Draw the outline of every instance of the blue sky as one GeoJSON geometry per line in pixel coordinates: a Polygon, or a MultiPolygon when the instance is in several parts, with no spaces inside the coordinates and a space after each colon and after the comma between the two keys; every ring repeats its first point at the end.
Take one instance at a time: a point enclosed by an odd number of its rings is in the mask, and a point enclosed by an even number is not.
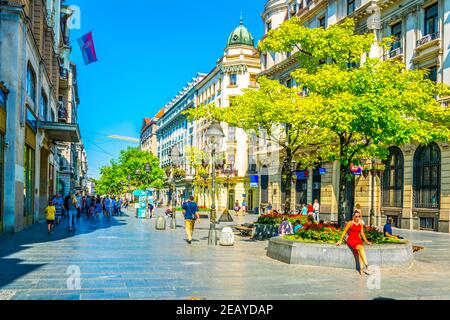
{"type": "Polygon", "coordinates": [[[100,166],[105,165],[123,149],[133,144],[108,139],[108,135],[139,137],[140,130],[143,118],[152,116],[179,92],[197,72],[209,72],[223,53],[229,34],[238,26],[241,10],[244,17],[244,22],[258,42],[264,32],[261,16],[266,0],[197,0],[193,1],[177,0],[167,1],[141,0],[126,2],[115,0],[71,0],[70,4],[78,5],[81,10],[81,29],[70,32],[72,41],[92,30],[99,62],[85,66],[77,43],[73,42],[72,58],[78,67],[78,81],[81,104],[78,113],[78,120],[87,153],[89,168],[89,176],[98,178],[100,166]]]}

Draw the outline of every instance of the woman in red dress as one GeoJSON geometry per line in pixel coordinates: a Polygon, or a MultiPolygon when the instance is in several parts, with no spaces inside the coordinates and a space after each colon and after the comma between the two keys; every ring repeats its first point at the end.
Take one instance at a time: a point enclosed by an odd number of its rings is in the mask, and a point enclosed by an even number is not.
{"type": "Polygon", "coordinates": [[[364,273],[369,275],[373,273],[369,269],[369,265],[366,258],[365,250],[363,245],[363,241],[369,245],[372,245],[372,243],[368,241],[365,235],[363,222],[362,224],[361,219],[361,214],[359,210],[356,210],[354,214],[353,220],[347,224],[345,229],[340,240],[337,244],[339,247],[342,243],[344,238],[348,233],[347,243],[350,248],[353,249],[354,254],[358,256],[360,264],[360,269],[359,271],[361,275],[364,267],[365,267],[364,273]]]}

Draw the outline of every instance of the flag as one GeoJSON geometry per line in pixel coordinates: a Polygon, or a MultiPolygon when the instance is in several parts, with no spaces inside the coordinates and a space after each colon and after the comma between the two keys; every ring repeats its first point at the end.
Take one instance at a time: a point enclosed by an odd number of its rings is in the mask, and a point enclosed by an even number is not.
{"type": "Polygon", "coordinates": [[[92,32],[90,32],[85,35],[77,40],[81,50],[85,64],[86,65],[97,61],[97,58],[95,50],[94,43],[92,35],[92,32]]]}

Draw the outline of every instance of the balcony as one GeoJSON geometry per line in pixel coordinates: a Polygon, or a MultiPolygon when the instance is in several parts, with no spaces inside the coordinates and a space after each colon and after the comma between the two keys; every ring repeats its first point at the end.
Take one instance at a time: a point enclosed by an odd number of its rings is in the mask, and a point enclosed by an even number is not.
{"type": "Polygon", "coordinates": [[[403,49],[402,47],[398,47],[396,48],[391,50],[385,54],[384,55],[383,57],[385,61],[388,60],[398,59],[402,60],[403,56],[403,49]]]}
{"type": "Polygon", "coordinates": [[[425,36],[418,40],[417,39],[416,46],[416,50],[419,50],[424,48],[429,47],[433,45],[438,42],[439,42],[440,38],[440,32],[438,31],[433,33],[432,33],[425,36]]]}

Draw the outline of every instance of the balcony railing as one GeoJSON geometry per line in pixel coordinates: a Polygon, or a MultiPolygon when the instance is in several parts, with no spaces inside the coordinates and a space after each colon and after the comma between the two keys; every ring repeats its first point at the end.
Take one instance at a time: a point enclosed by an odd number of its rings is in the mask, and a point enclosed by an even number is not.
{"type": "Polygon", "coordinates": [[[438,31],[433,33],[432,33],[425,36],[418,40],[417,39],[416,47],[422,46],[423,45],[434,40],[439,38],[440,36],[440,32],[438,31]]]}
{"type": "Polygon", "coordinates": [[[68,118],[68,114],[66,108],[65,108],[62,106],[61,105],[58,109],[58,121],[61,122],[66,122],[68,118]]]}
{"type": "Polygon", "coordinates": [[[67,69],[63,68],[65,67],[60,66],[60,78],[66,80],[68,79],[68,73],[67,69]]]}
{"type": "Polygon", "coordinates": [[[387,59],[391,59],[400,55],[403,54],[403,48],[399,47],[395,49],[393,49],[391,50],[384,55],[384,59],[387,60],[387,59]]]}

